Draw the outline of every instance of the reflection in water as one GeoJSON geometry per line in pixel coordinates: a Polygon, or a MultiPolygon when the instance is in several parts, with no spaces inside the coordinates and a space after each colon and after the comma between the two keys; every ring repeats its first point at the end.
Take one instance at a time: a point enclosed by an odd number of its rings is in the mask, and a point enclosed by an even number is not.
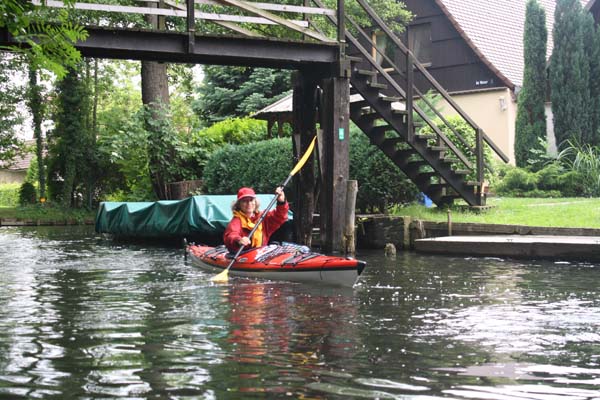
{"type": "Polygon", "coordinates": [[[429,399],[600,399],[600,297],[597,290],[599,265],[427,256],[404,253],[391,261],[374,252],[360,255],[370,263],[355,290],[235,279],[227,285],[213,285],[206,274],[185,263],[180,249],[113,243],[94,235],[89,228],[0,228],[0,399],[63,398],[199,398],[214,399],[279,398],[344,399],[352,398],[429,399]]]}

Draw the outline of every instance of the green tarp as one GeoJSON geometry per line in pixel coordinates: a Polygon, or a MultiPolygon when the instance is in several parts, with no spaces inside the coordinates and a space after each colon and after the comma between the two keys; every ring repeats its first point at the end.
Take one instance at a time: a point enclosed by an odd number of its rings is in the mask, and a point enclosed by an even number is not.
{"type": "MultiPolygon", "coordinates": [[[[124,237],[154,238],[169,237],[216,237],[222,235],[232,216],[231,206],[236,197],[235,195],[200,195],[177,201],[139,202],[102,202],[96,216],[95,228],[97,233],[107,233],[124,237]]],[[[262,210],[272,200],[274,195],[269,194],[265,195],[257,195],[260,201],[262,210]]],[[[288,216],[291,221],[292,218],[291,211],[288,216]]]]}

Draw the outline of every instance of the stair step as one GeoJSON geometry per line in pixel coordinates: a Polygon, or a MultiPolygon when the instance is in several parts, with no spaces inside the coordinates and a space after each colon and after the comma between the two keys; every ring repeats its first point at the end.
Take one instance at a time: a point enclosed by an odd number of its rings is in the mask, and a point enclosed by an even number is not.
{"type": "Polygon", "coordinates": [[[472,171],[468,170],[454,170],[453,172],[458,175],[467,175],[472,171]]]}
{"type": "Polygon", "coordinates": [[[432,139],[436,139],[437,137],[437,135],[433,134],[415,134],[415,138],[418,139],[425,140],[432,139]]]}
{"type": "Polygon", "coordinates": [[[404,142],[404,139],[399,137],[395,137],[397,138],[387,138],[382,141],[382,146],[389,147],[395,146],[396,144],[404,142]]]}
{"type": "Polygon", "coordinates": [[[446,146],[429,146],[430,150],[435,151],[447,151],[449,148],[446,146]]]}
{"type": "Polygon", "coordinates": [[[454,157],[443,157],[441,161],[445,163],[456,163],[460,160],[454,157]]]}
{"type": "Polygon", "coordinates": [[[392,102],[390,103],[397,102],[398,102],[402,100],[400,97],[384,96],[380,97],[379,96],[379,100],[386,102],[392,102]]]}
{"type": "Polygon", "coordinates": [[[362,57],[352,56],[346,55],[346,59],[352,62],[360,62],[364,60],[362,57]]]}
{"type": "Polygon", "coordinates": [[[465,184],[468,186],[474,186],[474,187],[482,185],[481,184],[481,182],[473,181],[467,181],[465,184]]]}
{"type": "Polygon", "coordinates": [[[393,109],[392,112],[395,115],[407,115],[407,111],[405,110],[397,109],[393,109]]]}
{"type": "Polygon", "coordinates": [[[367,85],[373,88],[382,89],[387,89],[388,87],[386,84],[380,83],[375,82],[367,81],[367,85]]]}
{"type": "Polygon", "coordinates": [[[368,76],[375,76],[378,74],[374,71],[370,70],[359,69],[355,69],[354,72],[359,75],[368,76]]]}

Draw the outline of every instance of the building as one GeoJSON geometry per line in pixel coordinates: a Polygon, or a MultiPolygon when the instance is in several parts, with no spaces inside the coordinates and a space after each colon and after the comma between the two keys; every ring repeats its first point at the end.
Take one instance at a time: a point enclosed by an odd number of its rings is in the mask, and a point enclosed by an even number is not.
{"type": "MultiPolygon", "coordinates": [[[[518,93],[522,86],[523,72],[523,35],[527,0],[486,1],[482,0],[404,0],[405,5],[415,16],[401,39],[411,50],[428,71],[451,95],[461,108],[471,117],[514,163],[514,143],[518,93]]],[[[546,24],[548,31],[547,56],[550,56],[553,46],[552,33],[556,0],[538,0],[546,12],[546,24]]],[[[268,107],[258,112],[257,117],[272,120],[286,120],[281,112],[282,105],[289,104],[291,112],[291,97],[288,102],[280,101],[276,108],[268,107]]],[[[596,21],[600,20],[600,0],[582,0],[582,5],[594,15],[596,21]]],[[[551,108],[547,103],[548,144],[555,149],[551,108]]],[[[375,32],[371,38],[378,48],[386,48],[375,32]]],[[[422,92],[428,92],[425,83],[417,81],[417,85],[422,92]]],[[[441,102],[437,104],[444,114],[445,104],[441,102]]]]}

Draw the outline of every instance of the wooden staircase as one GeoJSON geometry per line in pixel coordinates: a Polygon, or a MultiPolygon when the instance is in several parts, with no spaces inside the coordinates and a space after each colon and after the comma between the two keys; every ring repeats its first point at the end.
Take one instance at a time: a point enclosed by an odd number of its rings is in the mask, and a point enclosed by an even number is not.
{"type": "MultiPolygon", "coordinates": [[[[491,170],[484,157],[484,144],[490,147],[503,161],[508,162],[508,158],[487,136],[483,131],[454,101],[450,96],[419,62],[412,53],[386,25],[365,0],[356,0],[370,18],[373,29],[386,36],[388,46],[395,46],[396,58],[402,67],[388,57],[384,51],[372,45],[371,36],[346,15],[342,25],[345,33],[346,47],[341,52],[350,64],[351,95],[360,95],[359,100],[350,102],[350,118],[370,139],[371,143],[377,146],[438,206],[445,206],[460,198],[472,206],[484,206],[486,198],[484,192],[484,169],[491,170]],[[465,138],[456,130],[415,85],[415,74],[419,74],[420,82],[428,82],[430,88],[448,104],[473,130],[473,138],[465,138]],[[454,143],[444,132],[453,132],[454,143]],[[381,60],[385,60],[387,68],[383,69],[381,60]],[[424,126],[428,134],[420,133],[424,126]],[[374,58],[373,50],[380,54],[374,58]],[[420,105],[415,104],[415,99],[419,99],[420,105]],[[430,115],[437,117],[435,122],[430,115]]],[[[331,21],[340,27],[337,20],[331,21]]],[[[320,0],[312,0],[320,5],[320,0]]]]}

